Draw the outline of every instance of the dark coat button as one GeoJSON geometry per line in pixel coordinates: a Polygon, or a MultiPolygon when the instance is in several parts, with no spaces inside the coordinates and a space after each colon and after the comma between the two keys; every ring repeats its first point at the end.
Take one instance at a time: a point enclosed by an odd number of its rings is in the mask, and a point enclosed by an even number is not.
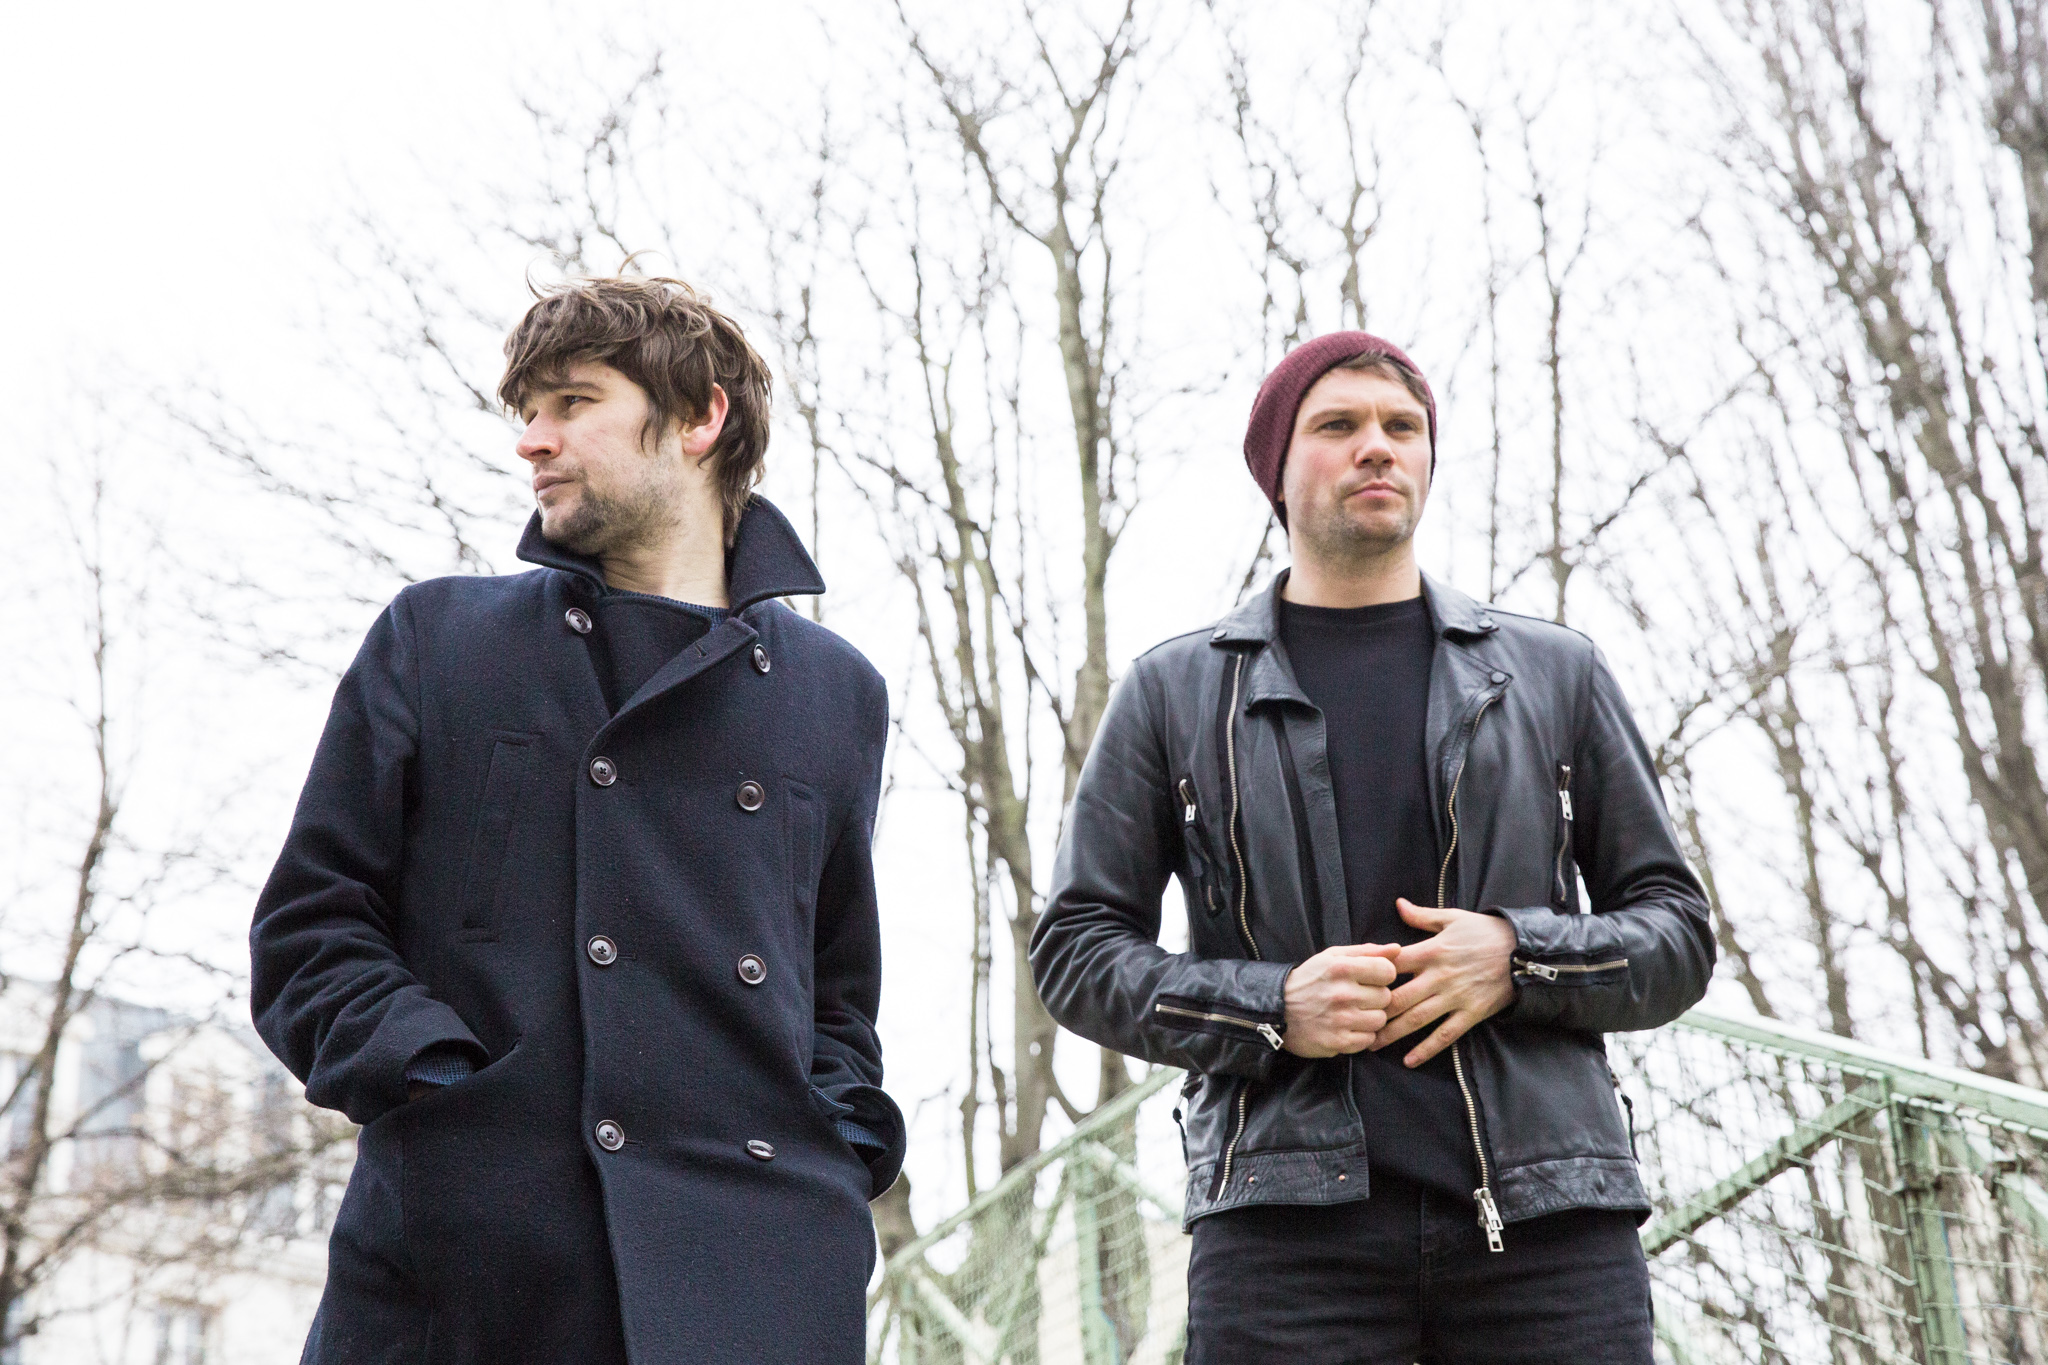
{"type": "Polygon", "coordinates": [[[757,955],[749,953],[741,957],[735,965],[739,979],[749,986],[757,986],[765,980],[767,972],[764,960],[757,955]]]}
{"type": "Polygon", "coordinates": [[[598,1144],[606,1151],[616,1152],[622,1148],[625,1142],[625,1137],[622,1127],[616,1122],[608,1119],[599,1122],[594,1128],[594,1135],[598,1144]]]}
{"type": "Polygon", "coordinates": [[[589,772],[592,782],[600,787],[609,787],[616,781],[618,774],[617,766],[608,758],[600,756],[591,761],[589,772]]]}
{"type": "Polygon", "coordinates": [[[609,966],[617,960],[618,954],[616,944],[608,936],[597,935],[590,938],[586,946],[587,954],[592,962],[601,967],[609,966]]]}
{"type": "Polygon", "coordinates": [[[771,1161],[775,1155],[775,1150],[772,1144],[760,1139],[753,1139],[745,1142],[745,1148],[749,1155],[760,1161],[771,1161]]]}
{"type": "Polygon", "coordinates": [[[570,629],[581,635],[588,635],[592,629],[592,621],[589,615],[581,608],[572,607],[565,612],[565,620],[570,629]]]}
{"type": "Polygon", "coordinates": [[[756,644],[752,651],[752,663],[758,672],[765,675],[770,672],[771,664],[768,654],[763,646],[756,644]]]}
{"type": "Polygon", "coordinates": [[[760,809],[765,799],[765,792],[761,784],[752,780],[747,780],[741,784],[736,793],[736,802],[743,811],[752,812],[760,809]]]}

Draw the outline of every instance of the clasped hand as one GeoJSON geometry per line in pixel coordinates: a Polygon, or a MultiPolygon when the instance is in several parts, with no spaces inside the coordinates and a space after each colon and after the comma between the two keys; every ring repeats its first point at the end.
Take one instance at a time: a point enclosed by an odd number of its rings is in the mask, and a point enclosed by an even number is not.
{"type": "Polygon", "coordinates": [[[1302,1057],[1319,1058],[1384,1048],[1435,1023],[1437,1027],[1403,1059],[1408,1067],[1420,1066],[1478,1023],[1503,1009],[1513,998],[1510,968],[1515,939],[1512,927],[1500,917],[1462,910],[1421,907],[1403,898],[1395,902],[1403,921],[1431,934],[1419,943],[1336,945],[1295,966],[1285,982],[1285,1049],[1302,1057]],[[1410,978],[1394,988],[1398,977],[1410,978]]]}

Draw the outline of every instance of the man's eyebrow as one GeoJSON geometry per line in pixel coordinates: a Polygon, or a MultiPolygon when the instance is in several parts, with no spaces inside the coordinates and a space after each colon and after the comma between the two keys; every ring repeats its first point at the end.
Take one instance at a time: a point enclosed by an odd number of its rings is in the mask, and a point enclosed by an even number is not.
{"type": "MultiPolygon", "coordinates": [[[[1308,411],[1306,421],[1311,424],[1330,417],[1350,416],[1370,410],[1374,406],[1371,402],[1355,403],[1333,402],[1308,411]]],[[[1387,411],[1388,418],[1401,417],[1410,417],[1417,420],[1424,420],[1426,416],[1421,404],[1396,402],[1387,411]]]]}
{"type": "Polygon", "coordinates": [[[528,387],[528,397],[536,397],[544,394],[565,393],[574,390],[597,392],[603,387],[596,381],[563,379],[539,381],[528,387]]]}

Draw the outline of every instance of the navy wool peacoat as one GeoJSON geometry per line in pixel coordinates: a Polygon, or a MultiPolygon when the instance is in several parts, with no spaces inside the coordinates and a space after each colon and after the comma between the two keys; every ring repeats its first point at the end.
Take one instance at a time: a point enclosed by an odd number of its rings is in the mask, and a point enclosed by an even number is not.
{"type": "Polygon", "coordinates": [[[269,1045],[306,1084],[309,1099],[361,1123],[357,1163],[332,1231],[328,1285],[306,1347],[306,1362],[849,1362],[864,1359],[864,1291],[876,1250],[867,1201],[896,1178],[905,1126],[880,1086],[878,924],[870,852],[888,718],[884,681],[854,648],[773,598],[823,591],[816,569],[782,514],[757,497],[743,517],[727,566],[732,612],[610,713],[592,662],[588,605],[606,590],[595,564],[547,544],[532,521],[518,553],[541,568],[513,576],[448,578],[407,587],[377,621],[341,683],[284,849],[258,903],[251,932],[254,1020],[269,1045]],[[406,1067],[428,1048],[467,1050],[476,1074],[408,1103],[406,1067]],[[834,1125],[843,1116],[881,1136],[887,1149],[850,1146],[834,1125]]]}

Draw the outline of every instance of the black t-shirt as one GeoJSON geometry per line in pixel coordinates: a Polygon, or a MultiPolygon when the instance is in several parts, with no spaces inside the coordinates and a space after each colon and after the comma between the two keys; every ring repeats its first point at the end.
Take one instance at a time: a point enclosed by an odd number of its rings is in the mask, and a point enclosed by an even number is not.
{"type": "Polygon", "coordinates": [[[594,664],[610,711],[614,714],[671,659],[703,636],[727,614],[721,609],[702,607],[654,595],[611,589],[599,596],[591,606],[594,627],[588,637],[594,664]]]}
{"type": "MultiPolygon", "coordinates": [[[[1440,849],[1427,789],[1425,726],[1435,636],[1426,601],[1419,599],[1352,609],[1319,608],[1281,602],[1281,642],[1302,690],[1323,714],[1353,942],[1414,943],[1428,936],[1402,922],[1394,902],[1400,896],[1422,906],[1436,904],[1440,849]]],[[[1479,1178],[1463,1099],[1448,1049],[1420,1068],[1410,1069],[1401,1060],[1422,1038],[1412,1034],[1382,1051],[1356,1053],[1351,1070],[1367,1140],[1368,1166],[1468,1200],[1479,1178]]]]}

